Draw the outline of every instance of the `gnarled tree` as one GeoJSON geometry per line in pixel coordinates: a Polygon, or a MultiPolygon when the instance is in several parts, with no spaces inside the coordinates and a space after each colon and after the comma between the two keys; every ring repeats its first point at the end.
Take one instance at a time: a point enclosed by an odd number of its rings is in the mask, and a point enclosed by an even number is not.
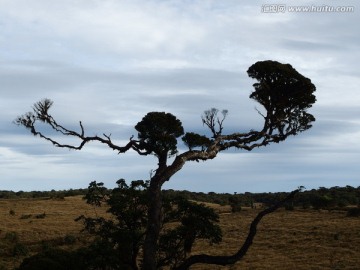
{"type": "MultiPolygon", "coordinates": [[[[33,105],[33,111],[19,117],[14,122],[25,127],[34,135],[43,138],[58,147],[80,150],[89,142],[96,141],[104,144],[120,153],[124,153],[130,150],[134,150],[140,155],[155,155],[158,160],[158,166],[151,178],[148,193],[148,221],[145,240],[143,248],[143,270],[156,270],[156,254],[159,238],[162,200],[161,193],[162,185],[167,181],[189,161],[209,160],[214,158],[221,152],[230,148],[243,149],[249,151],[255,148],[268,145],[273,142],[278,143],[291,135],[295,135],[310,128],[315,119],[307,110],[315,103],[316,99],[314,95],[315,87],[310,80],[299,73],[289,64],[283,64],[271,60],[254,63],[247,71],[249,76],[258,81],[253,85],[255,90],[251,93],[250,97],[262,105],[263,110],[258,112],[264,120],[262,128],[258,130],[251,130],[247,132],[237,132],[229,134],[223,134],[224,121],[227,115],[227,110],[222,111],[220,116],[218,109],[210,109],[202,115],[203,124],[210,129],[211,136],[206,136],[190,132],[185,134],[181,122],[173,114],[162,112],[150,112],[134,127],[138,132],[137,138],[131,137],[128,143],[122,146],[114,144],[109,135],[97,136],[88,136],[81,121],[78,132],[67,128],[57,122],[49,112],[52,102],[47,98],[33,105]],[[64,144],[39,131],[38,122],[47,124],[55,131],[65,136],[71,136],[80,140],[77,145],[64,144]],[[183,135],[182,139],[189,149],[180,154],[178,148],[178,138],[183,135]],[[175,156],[170,163],[168,157],[175,156]]],[[[227,261],[218,257],[215,261],[205,257],[190,258],[182,269],[186,269],[194,263],[207,262],[222,264],[233,263],[241,257],[235,256],[236,260],[227,261]]]]}

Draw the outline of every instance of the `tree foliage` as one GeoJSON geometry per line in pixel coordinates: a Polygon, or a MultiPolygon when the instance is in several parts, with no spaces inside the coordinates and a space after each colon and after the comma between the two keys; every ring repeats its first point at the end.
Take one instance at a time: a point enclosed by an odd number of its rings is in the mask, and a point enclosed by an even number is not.
{"type": "Polygon", "coordinates": [[[250,67],[247,72],[250,77],[259,81],[253,85],[255,90],[249,97],[260,103],[266,110],[265,122],[269,129],[269,134],[276,131],[280,139],[289,134],[295,135],[299,132],[305,131],[311,127],[311,122],[315,121],[314,117],[305,111],[313,105],[316,99],[313,94],[315,87],[310,80],[299,73],[289,64],[284,65],[274,61],[263,61],[255,64],[250,67]]]}
{"type": "MultiPolygon", "coordinates": [[[[138,269],[138,260],[140,250],[143,246],[147,221],[147,190],[150,182],[141,180],[133,181],[128,186],[123,178],[116,182],[118,186],[108,194],[104,194],[103,183],[91,182],[88,189],[88,194],[84,197],[88,203],[97,207],[105,204],[108,208],[108,212],[112,214],[112,218],[108,219],[101,217],[94,218],[90,217],[81,216],[76,220],[84,222],[84,230],[98,237],[96,241],[92,246],[97,248],[100,246],[107,252],[98,253],[96,261],[96,267],[100,267],[98,262],[102,262],[102,267],[112,267],[115,269],[138,269]]],[[[164,214],[161,223],[162,230],[159,241],[157,256],[157,267],[160,268],[166,266],[175,267],[185,259],[189,254],[196,239],[203,239],[208,240],[210,244],[221,242],[222,236],[221,230],[218,224],[219,217],[212,208],[206,207],[205,205],[192,202],[180,197],[170,198],[165,197],[162,209],[164,214]],[[166,224],[179,224],[176,226],[168,226],[166,224]]]]}
{"type": "Polygon", "coordinates": [[[177,138],[184,134],[184,129],[183,129],[181,121],[179,120],[173,115],[169,113],[161,112],[150,112],[134,127],[138,132],[138,137],[141,143],[140,147],[147,151],[146,153],[153,153],[159,157],[165,154],[171,156],[177,154],[177,138]]]}

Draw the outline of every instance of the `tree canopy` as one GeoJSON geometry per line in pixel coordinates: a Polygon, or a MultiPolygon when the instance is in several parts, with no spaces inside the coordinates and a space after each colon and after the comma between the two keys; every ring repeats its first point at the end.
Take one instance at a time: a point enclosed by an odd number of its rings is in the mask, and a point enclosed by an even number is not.
{"type": "Polygon", "coordinates": [[[141,143],[140,148],[144,148],[147,152],[145,153],[153,153],[159,157],[163,155],[167,155],[171,156],[177,154],[177,138],[184,134],[184,129],[183,129],[181,121],[176,118],[175,116],[170,113],[160,112],[150,112],[134,127],[138,132],[138,137],[141,143]]]}
{"type": "Polygon", "coordinates": [[[311,122],[315,121],[314,117],[305,111],[315,103],[316,99],[314,95],[315,87],[310,80],[299,73],[289,64],[281,64],[275,61],[258,62],[250,67],[247,72],[250,77],[255,79],[259,82],[253,85],[255,90],[249,97],[260,103],[266,110],[265,122],[269,127],[269,134],[276,130],[280,138],[287,134],[291,134],[295,135],[299,132],[309,129],[311,126],[311,122]]]}

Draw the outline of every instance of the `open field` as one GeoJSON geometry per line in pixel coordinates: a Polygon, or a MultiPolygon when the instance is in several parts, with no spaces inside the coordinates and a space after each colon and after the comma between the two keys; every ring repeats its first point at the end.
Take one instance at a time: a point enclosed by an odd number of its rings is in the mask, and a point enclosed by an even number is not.
{"type": "MultiPolygon", "coordinates": [[[[290,211],[280,210],[265,217],[259,226],[253,245],[243,260],[231,267],[203,266],[199,265],[191,269],[316,269],[359,269],[360,261],[360,218],[352,218],[346,217],[346,212],[336,211],[295,210],[290,211]]],[[[14,269],[24,257],[21,252],[14,252],[15,242],[27,248],[27,254],[32,254],[47,245],[57,245],[67,249],[74,248],[82,244],[84,235],[80,233],[82,225],[73,220],[81,214],[92,215],[105,213],[98,210],[98,214],[81,199],[81,195],[75,197],[67,197],[63,200],[37,199],[26,199],[0,200],[0,269],[14,269]]],[[[220,212],[221,225],[223,229],[223,242],[219,245],[209,246],[202,242],[197,243],[193,249],[194,253],[227,254],[236,250],[239,242],[242,242],[246,235],[249,225],[259,210],[245,209],[239,213],[231,214],[228,207],[213,206],[220,212]]]]}

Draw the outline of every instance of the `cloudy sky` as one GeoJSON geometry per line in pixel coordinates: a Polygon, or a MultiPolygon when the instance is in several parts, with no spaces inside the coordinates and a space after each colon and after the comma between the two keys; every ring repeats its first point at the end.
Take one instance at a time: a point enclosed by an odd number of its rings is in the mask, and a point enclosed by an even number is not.
{"type": "Polygon", "coordinates": [[[246,131],[259,126],[261,118],[254,108],[258,105],[248,98],[254,82],[246,74],[248,67],[258,61],[270,59],[290,64],[303,75],[311,79],[316,86],[317,102],[310,112],[317,118],[312,129],[282,143],[258,149],[252,152],[238,151],[223,152],[215,160],[199,163],[189,163],[164,187],[196,191],[235,192],[291,191],[301,185],[309,189],[320,187],[360,185],[360,68],[360,37],[358,27],[360,23],[360,4],[355,0],[286,1],[237,0],[168,0],[53,0],[0,0],[0,190],[39,190],[85,188],[91,180],[102,181],[111,188],[117,179],[148,179],[151,170],[156,168],[155,157],[139,157],[134,151],[121,155],[99,144],[88,144],[81,152],[56,148],[12,123],[16,117],[30,110],[33,103],[43,98],[51,98],[54,102],[51,114],[66,126],[77,128],[80,119],[90,135],[106,133],[122,145],[135,133],[134,127],[148,111],[164,111],[173,113],[181,120],[186,131],[206,132],[200,117],[203,111],[212,107],[229,110],[224,132],[236,130],[246,131]],[[290,12],[291,4],[317,8],[327,6],[332,8],[349,6],[354,8],[352,12],[290,12]],[[284,12],[265,12],[272,9],[267,5],[287,3],[284,12]]]}

